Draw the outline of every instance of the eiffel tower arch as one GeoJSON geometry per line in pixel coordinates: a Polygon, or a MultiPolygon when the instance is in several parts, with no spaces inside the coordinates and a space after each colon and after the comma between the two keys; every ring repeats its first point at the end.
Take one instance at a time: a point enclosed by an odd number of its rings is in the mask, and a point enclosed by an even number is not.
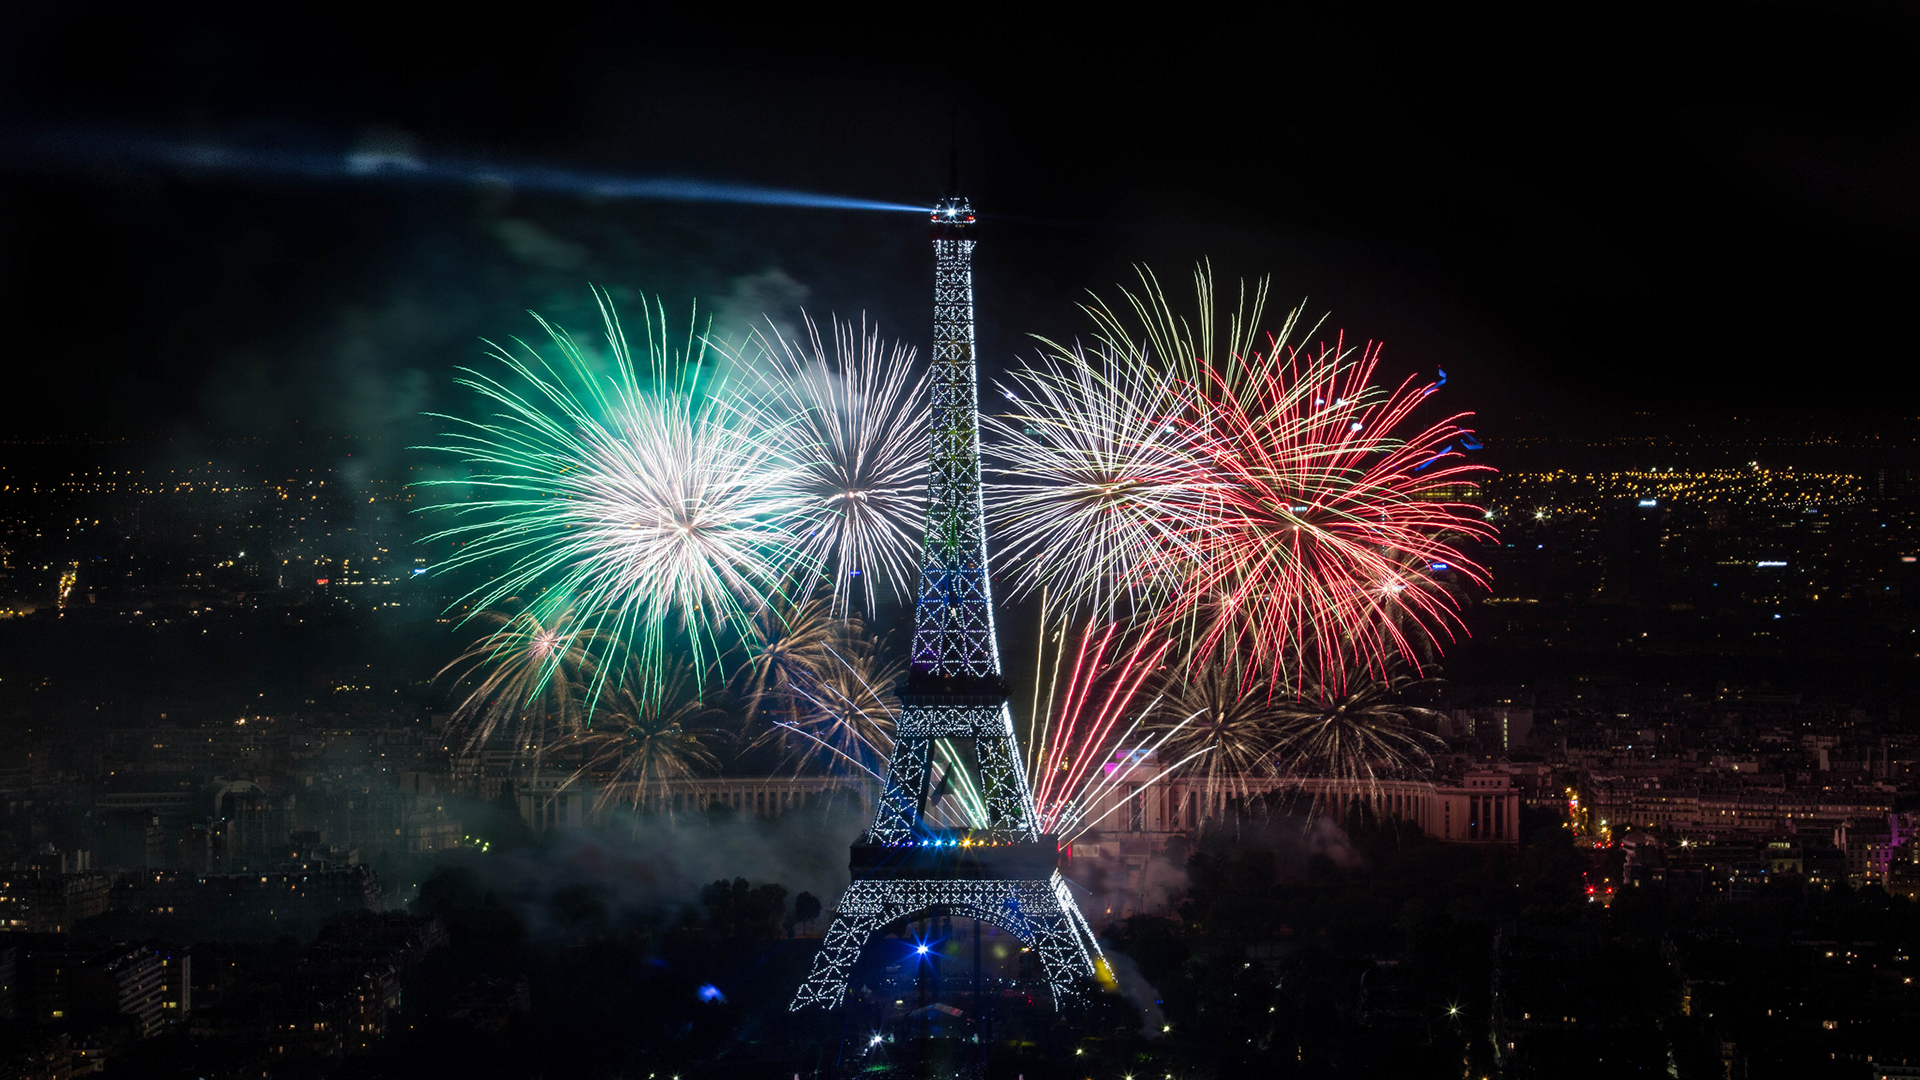
{"type": "Polygon", "coordinates": [[[1082,979],[1093,976],[1100,947],[1059,872],[1058,837],[1043,833],[1018,746],[1001,669],[994,625],[982,496],[971,267],[975,214],[967,199],[947,198],[932,209],[936,277],[927,530],[917,593],[911,659],[886,782],[872,825],[850,848],[851,883],[837,905],[825,939],[789,1008],[838,1007],[844,1002],[848,977],[866,942],[890,925],[928,914],[960,915],[1001,927],[1033,950],[1058,1008],[1069,1000],[1082,979]]]}

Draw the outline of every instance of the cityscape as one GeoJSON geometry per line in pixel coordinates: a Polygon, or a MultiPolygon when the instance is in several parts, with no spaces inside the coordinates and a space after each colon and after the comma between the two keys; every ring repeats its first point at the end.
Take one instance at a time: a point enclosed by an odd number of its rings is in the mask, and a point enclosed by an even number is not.
{"type": "MultiPolygon", "coordinates": [[[[64,16],[8,17],[13,36],[43,46],[0,129],[9,324],[41,354],[88,315],[40,280],[78,257],[48,215],[70,211],[130,296],[73,365],[21,373],[0,464],[0,1078],[673,1077],[1205,1080],[1239,1077],[1920,1078],[1920,424],[1904,370],[1879,389],[1821,384],[1833,321],[1786,298],[1844,311],[1850,350],[1898,356],[1893,298],[1913,279],[1913,228],[1860,157],[1828,174],[1858,220],[1725,179],[1753,162],[1856,146],[1912,120],[1920,92],[1883,74],[1920,35],[1911,19],[1790,9],[1738,28],[1749,54],[1807,59],[1851,91],[1822,89],[1709,47],[1706,74],[1596,103],[1576,83],[1607,48],[1659,59],[1670,44],[1602,30],[1569,63],[1511,59],[1547,96],[1512,116],[1463,112],[1522,93],[1455,74],[1409,28],[1489,59],[1489,22],[1308,20],[1305,40],[1376,46],[1412,66],[1371,97],[1328,93],[1298,135],[1353,150],[1342,130],[1377,121],[1408,181],[1289,178],[1277,190],[1138,160],[1133,123],[1091,116],[1074,75],[1036,75],[1031,97],[980,75],[947,85],[889,65],[833,79],[790,57],[785,36],[705,68],[653,50],[591,77],[559,78],[604,35],[695,35],[698,21],[571,23],[529,53],[536,85],[497,78],[493,48],[428,64],[324,27],[308,42],[131,17],[100,41],[134,81],[85,91],[47,66],[87,40],[64,16]],[[1537,120],[1551,113],[1637,146],[1682,99],[1705,126],[1724,85],[1771,127],[1767,153],[1703,140],[1664,179],[1524,164],[1585,160],[1537,120]],[[1699,280],[1646,254],[1653,229],[1700,244],[1699,280]],[[1080,179],[1030,168],[1055,146],[1101,168],[1080,179]],[[333,54],[353,56],[384,93],[340,82],[333,54]],[[731,123],[778,151],[763,157],[713,133],[731,123]],[[1726,241],[1749,215],[1785,239],[1726,241]],[[192,62],[137,60],[144,35],[192,62]],[[158,111],[128,105],[150,77],[158,111]]],[[[1208,94],[1164,72],[1098,99],[1213,108],[1208,94]]],[[[1674,35],[1711,43],[1725,28],[1682,21],[1674,35]]],[[[1025,56],[982,44],[983,71],[1025,56]]]]}

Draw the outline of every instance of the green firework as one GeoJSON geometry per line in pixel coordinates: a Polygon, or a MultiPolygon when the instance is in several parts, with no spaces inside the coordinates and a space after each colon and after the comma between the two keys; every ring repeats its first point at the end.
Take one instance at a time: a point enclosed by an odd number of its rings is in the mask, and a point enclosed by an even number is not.
{"type": "Polygon", "coordinates": [[[606,356],[583,349],[568,333],[535,315],[551,346],[546,354],[518,338],[511,349],[488,343],[499,374],[464,368],[458,382],[479,394],[485,410],[478,419],[433,414],[450,426],[442,445],[424,448],[462,460],[468,476],[422,483],[449,496],[422,509],[444,521],[424,542],[450,542],[455,552],[436,572],[478,572],[484,580],[455,601],[470,612],[495,609],[519,596],[542,623],[566,610],[598,648],[587,689],[589,710],[606,688],[608,673],[631,669],[642,701],[658,700],[671,662],[685,661],[700,678],[720,664],[729,644],[751,633],[751,619],[796,576],[812,577],[803,539],[817,513],[795,484],[798,473],[783,420],[717,373],[704,340],[692,331],[676,338],[661,305],[643,302],[643,356],[637,362],[608,296],[595,292],[605,329],[606,356]]]}

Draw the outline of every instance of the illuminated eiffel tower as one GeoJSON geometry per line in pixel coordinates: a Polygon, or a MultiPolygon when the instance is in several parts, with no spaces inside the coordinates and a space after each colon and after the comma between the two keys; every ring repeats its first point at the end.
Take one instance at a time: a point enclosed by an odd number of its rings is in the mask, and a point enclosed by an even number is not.
{"type": "Polygon", "coordinates": [[[931,211],[936,272],[927,530],[917,595],[912,653],[887,780],[872,826],[851,848],[852,883],[839,902],[824,941],[789,1008],[836,1007],[843,1003],[849,973],[867,940],[891,926],[922,917],[965,916],[1014,933],[1036,956],[1058,1007],[1073,995],[1080,979],[1094,975],[1099,946],[1058,871],[1058,838],[1042,832],[1013,727],[996,641],[984,530],[971,265],[976,217],[967,199],[947,198],[931,211]]]}

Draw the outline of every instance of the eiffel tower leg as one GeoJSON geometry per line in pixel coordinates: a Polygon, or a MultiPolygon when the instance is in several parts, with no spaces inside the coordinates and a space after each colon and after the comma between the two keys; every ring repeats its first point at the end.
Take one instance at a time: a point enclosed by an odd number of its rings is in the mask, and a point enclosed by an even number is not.
{"type": "Polygon", "coordinates": [[[1072,898],[1069,886],[1063,877],[1056,872],[1051,883],[1058,903],[1070,926],[1070,932],[1078,944],[1082,954],[1090,965],[1096,962],[1104,962],[1104,954],[1090,925],[1079,906],[1072,898]]]}
{"type": "Polygon", "coordinates": [[[873,841],[879,843],[903,843],[914,838],[916,824],[920,819],[929,779],[930,739],[903,737],[897,738],[885,786],[870,835],[873,841]]]}
{"type": "Polygon", "coordinates": [[[1024,926],[1010,927],[1039,957],[1043,974],[1054,996],[1056,1009],[1063,1007],[1078,996],[1078,982],[1095,976],[1095,958],[1101,955],[1098,945],[1067,890],[1066,882],[1056,873],[1050,882],[1032,881],[1012,882],[1017,899],[1015,916],[1024,926]]]}
{"type": "Polygon", "coordinates": [[[1039,827],[1031,793],[1015,740],[1010,711],[1003,705],[998,714],[983,730],[976,742],[983,791],[990,827],[1026,832],[1037,832],[1039,827]]]}
{"type": "Polygon", "coordinates": [[[813,1006],[836,1008],[844,1002],[848,977],[864,945],[873,934],[887,925],[923,914],[936,907],[999,926],[1014,935],[1036,953],[1058,1010],[1076,997],[1079,980],[1095,976],[1094,958],[1100,955],[1098,945],[1067,890],[1065,882],[1056,872],[1051,880],[898,879],[857,881],[844,894],[809,974],[790,1005],[791,1012],[813,1006]]]}
{"type": "Polygon", "coordinates": [[[809,975],[799,988],[789,1007],[791,1012],[812,1006],[838,1009],[843,1003],[851,970],[867,940],[885,924],[881,914],[885,907],[872,882],[856,882],[849,889],[837,907],[820,949],[814,956],[809,975]]]}

